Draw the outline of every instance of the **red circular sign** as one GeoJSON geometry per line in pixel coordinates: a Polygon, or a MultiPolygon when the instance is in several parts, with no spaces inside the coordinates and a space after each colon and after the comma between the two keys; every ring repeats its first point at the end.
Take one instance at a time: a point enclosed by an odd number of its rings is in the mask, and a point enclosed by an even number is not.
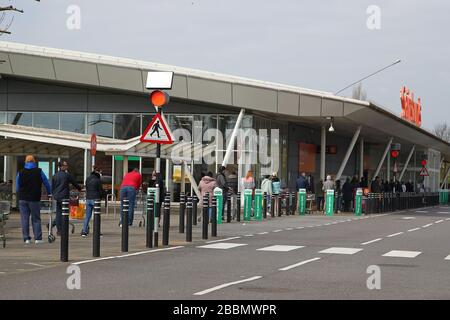
{"type": "Polygon", "coordinates": [[[159,90],[154,90],[150,95],[150,99],[153,105],[159,107],[160,107],[168,103],[169,101],[169,96],[168,94],[164,92],[159,90]]]}
{"type": "Polygon", "coordinates": [[[91,135],[91,155],[94,156],[96,155],[97,146],[97,142],[96,135],[95,133],[91,135]]]}
{"type": "Polygon", "coordinates": [[[421,161],[423,167],[425,167],[427,164],[427,160],[425,159],[423,159],[422,162],[421,161]]]}
{"type": "Polygon", "coordinates": [[[399,154],[399,151],[395,150],[393,150],[392,152],[391,150],[391,155],[393,158],[397,158],[399,154]]]}

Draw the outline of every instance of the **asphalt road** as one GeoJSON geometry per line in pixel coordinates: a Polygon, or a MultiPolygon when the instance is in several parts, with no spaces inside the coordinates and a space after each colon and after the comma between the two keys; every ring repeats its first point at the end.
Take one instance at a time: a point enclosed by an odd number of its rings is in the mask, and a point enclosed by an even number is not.
{"type": "Polygon", "coordinates": [[[119,254],[92,261],[88,260],[71,262],[81,268],[80,289],[69,290],[66,283],[70,275],[66,273],[68,264],[34,271],[0,276],[2,287],[9,290],[0,290],[0,299],[250,299],[450,299],[450,207],[435,207],[390,214],[365,216],[358,218],[351,216],[310,216],[304,217],[294,216],[281,218],[259,223],[226,224],[219,227],[223,239],[196,242],[189,245],[166,247],[123,255],[119,254]],[[379,289],[368,289],[367,282],[372,273],[366,272],[369,266],[379,269],[379,289]]]}

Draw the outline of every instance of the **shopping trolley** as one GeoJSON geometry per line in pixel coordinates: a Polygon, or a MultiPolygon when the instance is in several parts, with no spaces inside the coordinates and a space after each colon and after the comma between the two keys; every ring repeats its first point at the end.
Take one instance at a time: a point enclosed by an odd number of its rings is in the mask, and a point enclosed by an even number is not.
{"type": "Polygon", "coordinates": [[[7,221],[9,217],[11,204],[10,201],[0,201],[0,239],[2,242],[3,249],[4,248],[6,247],[6,221],[7,221]]]}
{"type": "MultiPolygon", "coordinates": [[[[41,214],[48,214],[48,217],[49,221],[46,226],[47,226],[48,234],[47,238],[49,243],[53,243],[56,239],[53,233],[53,221],[55,220],[56,214],[56,200],[52,200],[51,198],[47,199],[42,199],[40,202],[41,206],[40,210],[41,214]]],[[[74,223],[69,221],[69,224],[71,228],[72,235],[75,231],[75,227],[74,223]]]]}

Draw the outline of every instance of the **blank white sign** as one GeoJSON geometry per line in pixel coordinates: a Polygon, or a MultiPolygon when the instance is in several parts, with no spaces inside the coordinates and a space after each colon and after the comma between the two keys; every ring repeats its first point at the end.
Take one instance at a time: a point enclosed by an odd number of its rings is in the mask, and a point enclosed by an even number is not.
{"type": "Polygon", "coordinates": [[[149,71],[147,75],[147,79],[146,86],[147,89],[171,89],[172,87],[173,76],[173,72],[151,71],[149,71]]]}

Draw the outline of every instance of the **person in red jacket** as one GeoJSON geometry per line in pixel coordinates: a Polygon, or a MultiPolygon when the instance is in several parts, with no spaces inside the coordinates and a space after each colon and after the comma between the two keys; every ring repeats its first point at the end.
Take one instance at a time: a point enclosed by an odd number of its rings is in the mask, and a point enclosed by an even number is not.
{"type": "Polygon", "coordinates": [[[134,168],[133,170],[125,175],[122,182],[120,192],[121,205],[120,226],[122,226],[123,208],[123,200],[128,198],[129,202],[128,223],[131,227],[133,222],[134,216],[134,210],[136,195],[137,190],[141,187],[142,183],[142,177],[140,173],[138,168],[134,168]]]}

